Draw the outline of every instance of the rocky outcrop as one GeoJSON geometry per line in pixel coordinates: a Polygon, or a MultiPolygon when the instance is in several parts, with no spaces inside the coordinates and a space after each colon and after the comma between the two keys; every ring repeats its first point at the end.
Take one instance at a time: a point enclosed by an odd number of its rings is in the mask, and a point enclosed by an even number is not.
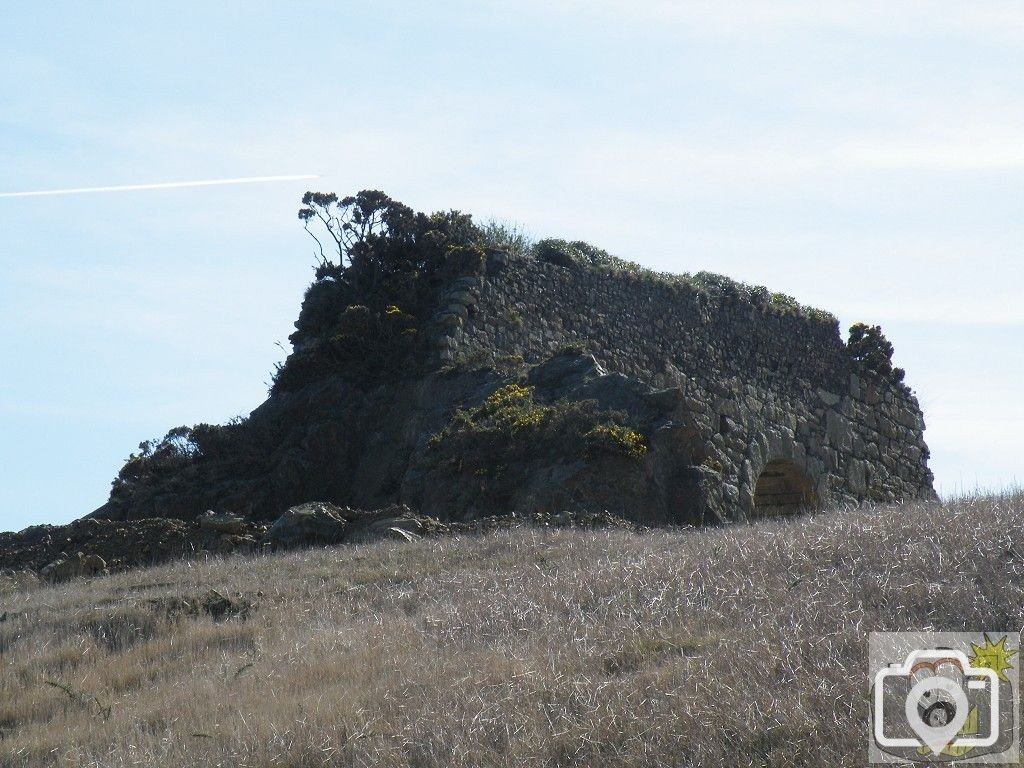
{"type": "Polygon", "coordinates": [[[343,544],[367,543],[383,539],[410,541],[426,536],[451,533],[453,528],[437,518],[416,513],[404,505],[394,505],[374,511],[358,510],[322,502],[312,502],[288,509],[268,531],[263,541],[264,546],[275,549],[343,544]]]}
{"type": "MultiPolygon", "coordinates": [[[[137,482],[130,497],[113,500],[95,513],[94,518],[120,520],[167,516],[199,520],[200,529],[212,535],[239,535],[244,522],[272,522],[285,511],[316,498],[354,509],[380,509],[399,503],[431,519],[464,520],[500,514],[553,514],[563,510],[613,513],[647,523],[685,523],[729,519],[721,499],[689,496],[694,468],[707,457],[698,422],[680,388],[657,389],[638,379],[604,369],[593,356],[569,350],[533,366],[501,371],[489,366],[474,370],[448,369],[367,391],[339,382],[318,383],[271,398],[231,433],[226,458],[196,454],[182,466],[137,482]],[[457,452],[473,450],[469,444],[454,447],[438,437],[467,410],[477,407],[500,388],[511,385],[525,388],[544,412],[573,411],[574,429],[555,435],[544,423],[505,436],[508,460],[469,472],[457,452]],[[612,421],[636,433],[650,451],[639,457],[589,449],[585,433],[612,421]]],[[[271,540],[284,547],[290,535],[332,543],[344,536],[328,511],[307,508],[277,522],[271,540]]]]}
{"type": "MultiPolygon", "coordinates": [[[[321,382],[271,398],[231,435],[238,447],[225,449],[226,457],[197,455],[182,467],[138,484],[130,498],[110,502],[94,514],[96,518],[120,520],[168,516],[199,520],[200,531],[217,538],[218,552],[253,547],[258,539],[243,532],[250,523],[275,521],[285,511],[316,498],[351,509],[379,509],[398,503],[440,520],[466,520],[497,514],[604,510],[648,524],[717,522],[838,502],[881,501],[932,494],[926,469],[927,450],[920,441],[922,418],[888,387],[850,374],[850,391],[841,395],[819,388],[802,400],[742,384],[707,386],[677,371],[654,378],[662,387],[603,367],[593,355],[570,350],[510,371],[449,369],[365,391],[341,382],[321,382]],[[509,384],[528,388],[539,408],[588,410],[594,426],[612,418],[642,436],[647,451],[640,457],[584,451],[583,429],[555,435],[542,426],[505,436],[509,450],[495,455],[489,467],[480,443],[446,443],[448,426],[509,384]]],[[[306,509],[279,523],[272,537],[275,546],[288,546],[288,537],[332,543],[345,537],[329,514],[306,509]]]]}
{"type": "MultiPolygon", "coordinates": [[[[523,382],[530,390],[538,409],[543,409],[547,422],[504,437],[506,449],[490,454],[484,442],[462,441],[448,447],[445,432],[413,457],[403,492],[417,500],[424,514],[457,519],[472,519],[496,510],[526,514],[537,512],[551,515],[561,510],[606,510],[618,516],[647,524],[682,524],[718,521],[728,517],[719,500],[683,493],[694,465],[704,458],[695,425],[679,391],[655,389],[637,379],[605,371],[592,356],[571,352],[558,355],[529,370],[523,382]],[[605,423],[617,423],[643,439],[642,450],[632,453],[626,450],[592,450],[586,436],[605,423]],[[575,428],[560,426],[559,419],[583,422],[575,428]]],[[[481,441],[491,437],[484,431],[481,441]]]]}

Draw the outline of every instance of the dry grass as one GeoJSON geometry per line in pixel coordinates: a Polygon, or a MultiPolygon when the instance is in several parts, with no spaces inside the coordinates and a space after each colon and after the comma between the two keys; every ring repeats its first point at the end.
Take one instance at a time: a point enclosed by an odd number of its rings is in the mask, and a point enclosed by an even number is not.
{"type": "Polygon", "coordinates": [[[809,519],[712,530],[644,533],[517,530],[478,537],[377,544],[250,559],[242,557],[171,565],[54,587],[6,584],[0,603],[0,766],[280,766],[359,765],[434,766],[851,766],[865,763],[866,637],[870,630],[1019,630],[1024,599],[1024,495],[1017,493],[950,503],[823,514],[809,519]],[[259,603],[247,618],[215,619],[206,613],[167,610],[212,589],[259,603]]]}

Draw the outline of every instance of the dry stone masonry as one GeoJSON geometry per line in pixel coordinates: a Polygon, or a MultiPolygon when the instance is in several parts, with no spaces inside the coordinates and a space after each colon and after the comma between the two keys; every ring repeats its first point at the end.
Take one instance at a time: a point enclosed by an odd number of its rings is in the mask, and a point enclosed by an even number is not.
{"type": "Polygon", "coordinates": [[[582,347],[607,369],[641,379],[655,387],[677,391],[693,429],[678,438],[689,443],[685,452],[701,475],[700,487],[708,505],[726,517],[772,515],[827,505],[934,498],[922,413],[916,398],[906,387],[863,372],[852,360],[834,318],[821,313],[756,305],[740,297],[718,296],[636,275],[557,265],[534,259],[492,252],[482,274],[453,280],[443,296],[433,322],[436,353],[442,361],[520,357],[527,363],[540,362],[566,346],[582,347]]]}

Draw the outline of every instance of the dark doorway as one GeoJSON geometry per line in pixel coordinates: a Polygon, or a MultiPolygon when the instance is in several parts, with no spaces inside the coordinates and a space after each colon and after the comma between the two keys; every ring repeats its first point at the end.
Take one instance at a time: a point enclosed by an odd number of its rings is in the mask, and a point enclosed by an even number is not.
{"type": "Polygon", "coordinates": [[[755,490],[755,501],[754,517],[773,517],[790,515],[818,508],[819,502],[810,477],[793,461],[786,459],[769,461],[759,476],[755,490]]]}

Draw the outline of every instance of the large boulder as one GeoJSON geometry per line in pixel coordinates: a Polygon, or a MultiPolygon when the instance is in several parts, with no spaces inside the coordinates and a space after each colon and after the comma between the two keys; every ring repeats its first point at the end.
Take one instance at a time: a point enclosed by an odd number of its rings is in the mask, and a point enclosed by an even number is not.
{"type": "Polygon", "coordinates": [[[436,518],[422,515],[414,512],[404,505],[392,505],[383,509],[370,511],[361,511],[347,510],[350,525],[346,535],[345,543],[366,543],[382,539],[391,539],[410,542],[425,536],[435,536],[450,532],[450,527],[436,518]]]}
{"type": "Polygon", "coordinates": [[[78,552],[71,556],[58,559],[44,566],[40,572],[40,576],[45,580],[52,582],[60,582],[83,576],[93,576],[106,573],[107,565],[103,558],[94,554],[85,554],[78,552]]]}
{"type": "Polygon", "coordinates": [[[327,545],[339,543],[344,539],[348,522],[341,508],[327,502],[310,502],[289,508],[270,528],[263,539],[263,543],[273,548],[286,548],[316,545],[327,545]]]}

